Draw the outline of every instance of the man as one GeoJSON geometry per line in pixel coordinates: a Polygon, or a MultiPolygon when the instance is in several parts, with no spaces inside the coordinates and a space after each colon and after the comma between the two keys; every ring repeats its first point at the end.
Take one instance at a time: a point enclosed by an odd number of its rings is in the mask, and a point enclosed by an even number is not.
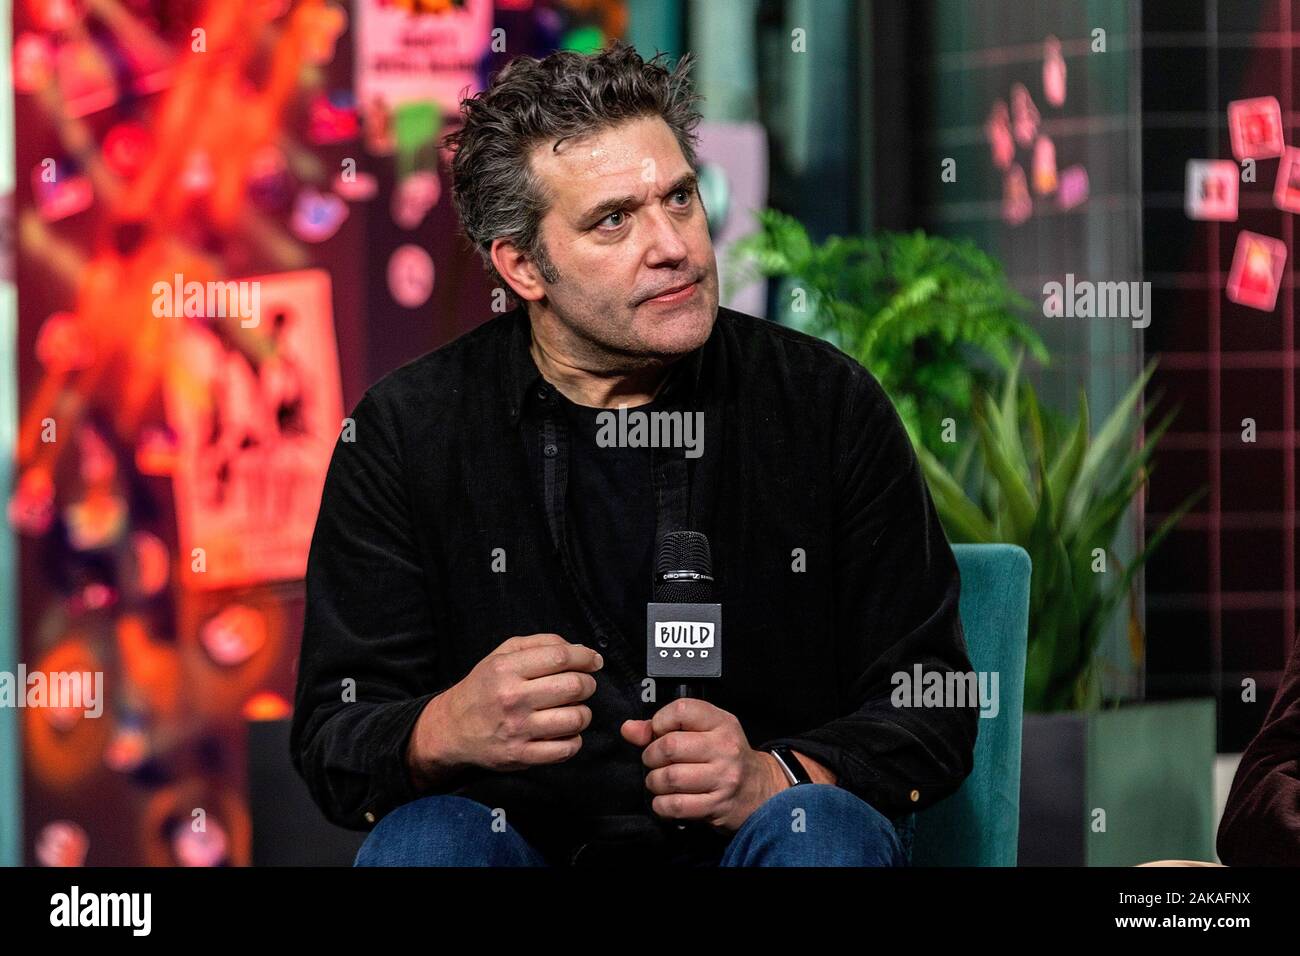
{"type": "Polygon", "coordinates": [[[970,670],[958,614],[959,574],[900,420],[871,374],[825,342],[718,306],[718,275],[696,180],[694,103],[684,58],[672,72],[621,44],[590,58],[572,53],[513,60],[485,91],[463,102],[464,123],[453,135],[453,195],[466,233],[518,307],[384,377],[358,403],[330,464],[307,570],[307,605],[292,740],[294,762],[327,817],[345,827],[372,829],[357,864],[584,864],[637,860],[688,865],[905,864],[912,814],[954,791],[971,769],[977,717],[975,700],[916,709],[891,705],[892,674],[970,670]],[[707,534],[724,626],[723,675],[696,699],[678,699],[646,677],[645,617],[657,540],[681,529],[707,534]],[[649,446],[600,416],[676,412],[677,447],[649,446]]]}
{"type": "Polygon", "coordinates": [[[1231,866],[1300,866],[1300,638],[1296,638],[1280,685],[1259,733],[1247,746],[1235,775],[1217,833],[1217,851],[1221,860],[1231,866]]]}

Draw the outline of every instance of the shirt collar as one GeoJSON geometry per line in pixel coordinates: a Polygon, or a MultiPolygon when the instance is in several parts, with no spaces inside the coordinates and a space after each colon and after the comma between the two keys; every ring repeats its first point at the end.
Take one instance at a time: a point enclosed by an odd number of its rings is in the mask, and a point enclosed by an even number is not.
{"type": "MultiPolygon", "coordinates": [[[[501,380],[505,383],[507,409],[512,425],[516,425],[530,402],[555,389],[540,373],[531,355],[531,323],[525,306],[518,306],[501,317],[508,325],[506,346],[501,353],[503,365],[501,380]]],[[[708,341],[674,364],[669,371],[667,380],[656,398],[692,404],[700,394],[702,372],[704,363],[704,352],[717,333],[717,318],[708,341]]]]}

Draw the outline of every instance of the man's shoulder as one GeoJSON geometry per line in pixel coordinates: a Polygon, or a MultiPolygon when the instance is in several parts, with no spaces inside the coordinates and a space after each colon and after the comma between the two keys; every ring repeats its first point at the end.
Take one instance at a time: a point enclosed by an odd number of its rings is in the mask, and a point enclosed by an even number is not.
{"type": "Polygon", "coordinates": [[[865,387],[873,391],[879,389],[879,384],[871,373],[855,359],[828,341],[780,323],[724,307],[719,307],[718,320],[724,339],[736,355],[737,363],[745,374],[767,378],[777,372],[796,385],[812,385],[833,390],[865,387]]]}
{"type": "Polygon", "coordinates": [[[386,373],[366,390],[366,396],[385,402],[404,402],[424,400],[440,394],[445,400],[477,382],[485,384],[496,381],[498,375],[497,358],[508,342],[518,316],[513,310],[507,313],[495,315],[450,341],[417,356],[386,373]]]}

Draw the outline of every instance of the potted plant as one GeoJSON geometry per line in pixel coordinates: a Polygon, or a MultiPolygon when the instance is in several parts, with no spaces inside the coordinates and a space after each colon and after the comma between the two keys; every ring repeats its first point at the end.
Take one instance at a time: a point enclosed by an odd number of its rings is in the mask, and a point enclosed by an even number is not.
{"type": "Polygon", "coordinates": [[[758,215],[760,230],[735,246],[732,260],[742,278],[761,276],[782,280],[792,299],[790,314],[805,329],[837,345],[877,375],[908,428],[944,527],[953,542],[1012,542],[1027,549],[1032,563],[1021,799],[1021,860],[1027,863],[1132,863],[1159,857],[1207,858],[1212,855],[1213,700],[1103,707],[1097,649],[1107,624],[1127,606],[1132,660],[1139,665],[1144,655],[1144,634],[1131,600],[1132,580],[1147,558],[1200,496],[1195,494],[1162,523],[1132,562],[1122,563],[1113,546],[1124,517],[1152,474],[1152,456],[1175,411],[1140,437],[1157,401],[1138,408],[1155,363],[1149,364],[1094,433],[1085,394],[1072,418],[1040,407],[1035,390],[1020,374],[1024,350],[1046,364],[1046,349],[1022,318],[1026,303],[1010,287],[998,263],[968,244],[917,233],[811,241],[799,222],[768,210],[758,215]],[[965,439],[955,441],[939,427],[945,418],[964,424],[965,439]],[[1161,804],[1141,790],[1148,782],[1165,796],[1161,804]]]}
{"type": "MultiPolygon", "coordinates": [[[[1114,552],[1114,541],[1125,513],[1150,476],[1152,454],[1177,411],[1171,411],[1149,432],[1140,448],[1137,433],[1157,405],[1150,403],[1139,414],[1138,401],[1156,365],[1152,360],[1092,436],[1087,396],[1081,389],[1077,416],[1064,432],[1041,412],[1033,386],[1020,380],[1018,359],[1002,384],[1000,400],[980,393],[973,408],[974,433],[958,452],[956,468],[950,470],[924,445],[915,448],[948,536],[953,542],[1018,544],[1030,554],[1033,566],[1024,709],[1037,712],[1095,708],[1101,701],[1096,651],[1105,626],[1129,595],[1134,575],[1200,495],[1188,499],[1150,534],[1142,551],[1125,567],[1114,552]]],[[[1140,637],[1133,646],[1140,661],[1142,649],[1140,637]]]]}
{"type": "MultiPolygon", "coordinates": [[[[1125,568],[1112,548],[1124,512],[1151,476],[1151,455],[1176,412],[1167,413],[1138,448],[1138,432],[1157,402],[1138,413],[1136,405],[1155,367],[1151,362],[1092,436],[1086,394],[1080,393],[1077,417],[1063,430],[1046,425],[1031,385],[1020,383],[1016,364],[1003,384],[1000,402],[983,395],[975,401],[975,432],[951,472],[922,446],[916,449],[948,533],[956,541],[1010,541],[1026,548],[1033,562],[1022,753],[1020,862],[1126,865],[1160,857],[1213,857],[1212,779],[1215,713],[1213,699],[1103,707],[1096,652],[1105,624],[1127,599],[1135,572],[1205,490],[1191,496],[1149,535],[1145,547],[1125,568]]],[[[1129,611],[1129,636],[1135,664],[1142,660],[1145,644],[1140,620],[1129,611]]]]}

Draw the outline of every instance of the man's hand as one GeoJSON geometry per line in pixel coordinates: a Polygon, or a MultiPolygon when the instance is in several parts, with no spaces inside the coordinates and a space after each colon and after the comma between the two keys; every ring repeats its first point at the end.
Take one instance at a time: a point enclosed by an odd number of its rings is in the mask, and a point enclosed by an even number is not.
{"type": "MultiPolygon", "coordinates": [[[[628,720],[620,727],[623,738],[644,749],[641,762],[652,769],[646,778],[646,787],[653,793],[652,808],[659,816],[680,819],[699,819],[724,832],[734,832],[766,799],[790,785],[772,754],[752,750],[737,718],[705,700],[682,698],[665,705],[649,720],[628,720]]],[[[830,773],[818,765],[823,777],[830,773]]]]}
{"type": "Polygon", "coordinates": [[[416,724],[407,750],[412,779],[422,789],[463,767],[474,766],[501,771],[514,771],[535,765],[561,762],[575,756],[582,744],[580,733],[592,722],[591,708],[581,703],[596,691],[594,672],[604,665],[600,654],[586,646],[571,644],[558,634],[544,633],[510,638],[488,655],[461,681],[429,702],[416,724]]]}

